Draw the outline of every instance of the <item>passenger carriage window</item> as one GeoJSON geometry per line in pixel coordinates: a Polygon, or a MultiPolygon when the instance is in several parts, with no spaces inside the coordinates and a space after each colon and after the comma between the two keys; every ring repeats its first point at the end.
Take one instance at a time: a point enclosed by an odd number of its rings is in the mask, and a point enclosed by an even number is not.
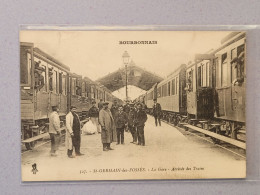
{"type": "Polygon", "coordinates": [[[170,82],[168,82],[168,94],[166,95],[170,96],[170,82]]]}
{"type": "Polygon", "coordinates": [[[178,95],[178,77],[176,77],[176,93],[174,94],[178,95]]]}
{"type": "Polygon", "coordinates": [[[52,73],[53,68],[48,68],[49,82],[49,90],[52,91],[53,91],[53,71],[52,73]]]}
{"type": "Polygon", "coordinates": [[[244,80],[245,72],[244,74],[245,70],[244,68],[245,64],[245,54],[244,49],[245,51],[245,46],[244,44],[238,47],[237,48],[237,67],[236,65],[237,69],[237,82],[242,83],[244,80]]]}
{"type": "Polygon", "coordinates": [[[85,86],[86,95],[89,99],[89,90],[88,83],[86,83],[85,86]]]}
{"type": "Polygon", "coordinates": [[[53,70],[53,66],[52,68],[49,68],[49,90],[54,92],[57,93],[57,72],[53,70]]]}
{"type": "Polygon", "coordinates": [[[201,72],[202,70],[200,65],[198,68],[198,87],[201,87],[202,85],[202,81],[201,72]]]}
{"type": "Polygon", "coordinates": [[[58,85],[57,80],[57,71],[54,70],[53,73],[53,91],[57,93],[58,93],[58,90],[57,83],[58,85]]]}
{"type": "Polygon", "coordinates": [[[62,73],[59,73],[59,93],[62,94],[62,89],[63,91],[62,84],[63,86],[62,81],[62,73]]]}
{"type": "Polygon", "coordinates": [[[35,86],[36,86],[38,90],[45,91],[45,92],[47,91],[46,78],[46,65],[48,64],[44,65],[39,61],[37,62],[40,64],[35,67],[35,86]],[[41,71],[38,71],[39,70],[41,71]]]}
{"type": "Polygon", "coordinates": [[[80,79],[76,79],[76,95],[81,96],[81,84],[80,79]]]}
{"type": "Polygon", "coordinates": [[[67,90],[66,85],[67,87],[66,82],[66,75],[62,74],[62,93],[63,95],[67,95],[67,90]]]}
{"type": "Polygon", "coordinates": [[[157,96],[159,99],[162,95],[161,88],[160,86],[157,90],[157,96]]]}
{"type": "Polygon", "coordinates": [[[231,50],[231,70],[232,70],[231,74],[231,78],[232,84],[236,78],[237,80],[237,67],[236,69],[237,63],[237,52],[236,48],[235,48],[231,50]]]}
{"type": "Polygon", "coordinates": [[[202,63],[201,68],[201,76],[202,74],[201,84],[202,88],[204,85],[204,81],[205,75],[204,71],[205,73],[204,69],[204,65],[202,63]]]}
{"type": "Polygon", "coordinates": [[[82,85],[82,95],[83,93],[85,97],[85,82],[83,80],[82,85]]]}
{"type": "Polygon", "coordinates": [[[26,52],[29,52],[27,51],[26,51],[25,47],[22,47],[20,50],[20,83],[23,84],[30,84],[31,80],[31,54],[26,52]]]}
{"type": "Polygon", "coordinates": [[[210,75],[209,70],[209,62],[207,62],[206,65],[206,76],[207,74],[206,79],[206,86],[209,87],[210,86],[209,81],[209,73],[210,75]]]}
{"type": "Polygon", "coordinates": [[[96,91],[93,87],[93,98],[96,98],[96,91]]]}
{"type": "Polygon", "coordinates": [[[221,83],[222,87],[224,87],[228,85],[228,70],[227,57],[227,53],[226,53],[222,55],[221,62],[222,69],[221,76],[221,83]]]}
{"type": "Polygon", "coordinates": [[[186,89],[189,91],[193,91],[193,70],[191,69],[192,70],[188,71],[186,81],[186,89]]]}
{"type": "Polygon", "coordinates": [[[163,97],[167,96],[167,84],[164,84],[162,88],[162,93],[163,97]]]}
{"type": "Polygon", "coordinates": [[[202,82],[201,86],[203,87],[207,87],[208,79],[208,63],[204,64],[202,64],[202,69],[201,67],[202,73],[201,71],[202,78],[202,82]]]}
{"type": "Polygon", "coordinates": [[[72,78],[72,87],[71,85],[72,91],[72,95],[76,95],[76,79],[74,78],[72,78]]]}
{"type": "Polygon", "coordinates": [[[175,95],[175,77],[172,81],[172,95],[175,95]]]}

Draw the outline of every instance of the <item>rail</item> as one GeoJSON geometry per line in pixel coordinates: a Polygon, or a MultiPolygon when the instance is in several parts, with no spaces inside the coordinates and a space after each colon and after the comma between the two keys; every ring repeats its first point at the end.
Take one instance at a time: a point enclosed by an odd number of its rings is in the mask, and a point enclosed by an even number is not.
{"type": "Polygon", "coordinates": [[[233,138],[226,137],[222,135],[217,134],[203,129],[192,125],[186,124],[182,125],[187,128],[192,129],[196,131],[200,132],[211,137],[213,137],[217,139],[233,145],[243,149],[246,149],[246,143],[232,139],[233,138]]]}

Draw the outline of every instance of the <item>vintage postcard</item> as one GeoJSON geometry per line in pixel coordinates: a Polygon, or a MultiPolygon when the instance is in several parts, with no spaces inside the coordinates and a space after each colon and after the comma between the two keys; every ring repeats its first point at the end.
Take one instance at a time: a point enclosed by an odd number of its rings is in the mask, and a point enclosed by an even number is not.
{"type": "Polygon", "coordinates": [[[246,32],[234,31],[111,31],[60,31],[20,30],[20,86],[21,120],[21,173],[22,181],[50,181],[129,180],[188,179],[246,178],[246,118],[245,114],[246,90],[246,32]]]}

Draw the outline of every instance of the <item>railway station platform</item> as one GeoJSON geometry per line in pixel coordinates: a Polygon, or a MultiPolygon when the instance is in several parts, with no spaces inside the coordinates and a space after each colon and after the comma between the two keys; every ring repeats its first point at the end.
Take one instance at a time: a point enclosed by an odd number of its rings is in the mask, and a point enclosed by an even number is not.
{"type": "Polygon", "coordinates": [[[153,118],[149,115],[145,128],[145,136],[146,146],[141,146],[130,143],[132,139],[131,133],[125,132],[125,145],[117,145],[114,142],[111,146],[114,150],[106,152],[102,150],[101,138],[100,134],[88,135],[81,135],[81,152],[86,155],[68,159],[64,141],[60,146],[56,157],[50,156],[50,142],[38,147],[33,150],[22,153],[21,160],[23,181],[66,180],[73,180],[77,179],[84,180],[113,180],[114,178],[126,180],[130,180],[133,178],[148,179],[159,178],[164,179],[169,178],[173,179],[200,178],[240,178],[246,176],[246,160],[229,152],[217,147],[213,144],[195,139],[185,135],[178,129],[163,122],[161,126],[156,127],[153,118]],[[33,163],[37,163],[37,175],[31,172],[33,163]]]}

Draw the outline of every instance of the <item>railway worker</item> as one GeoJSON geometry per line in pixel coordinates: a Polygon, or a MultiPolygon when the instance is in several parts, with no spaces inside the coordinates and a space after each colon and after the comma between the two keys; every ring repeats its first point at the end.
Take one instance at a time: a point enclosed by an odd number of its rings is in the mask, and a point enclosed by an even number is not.
{"type": "Polygon", "coordinates": [[[145,146],[145,142],[144,131],[145,122],[147,121],[147,116],[145,112],[142,108],[142,104],[140,103],[137,104],[137,109],[136,116],[135,125],[137,129],[138,142],[138,146],[139,145],[145,146]]]}
{"type": "Polygon", "coordinates": [[[115,127],[114,120],[111,112],[108,107],[109,102],[104,102],[103,104],[103,108],[100,110],[99,115],[99,120],[101,127],[101,139],[103,146],[103,151],[106,151],[113,150],[111,147],[111,143],[117,141],[117,137],[115,127]]]}
{"type": "Polygon", "coordinates": [[[130,111],[128,117],[128,127],[132,135],[133,141],[129,143],[132,143],[137,144],[137,133],[135,125],[135,123],[134,123],[136,119],[136,111],[134,107],[134,106],[133,102],[131,105],[130,103],[130,111]]]}
{"type": "Polygon", "coordinates": [[[157,104],[157,100],[155,99],[154,98],[153,113],[155,119],[155,123],[156,127],[158,123],[157,124],[157,120],[158,120],[160,127],[161,125],[161,119],[160,121],[161,115],[161,106],[158,102],[157,104]]]}
{"type": "Polygon", "coordinates": [[[60,126],[60,120],[58,112],[59,110],[57,106],[52,106],[52,112],[49,117],[49,131],[51,142],[51,156],[57,156],[56,152],[58,149],[59,142],[60,136],[60,130],[59,132],[60,126]]]}
{"type": "Polygon", "coordinates": [[[66,116],[66,138],[67,154],[69,158],[73,158],[74,156],[72,155],[73,151],[73,147],[75,148],[75,152],[76,156],[80,156],[85,155],[80,152],[81,133],[81,126],[79,117],[76,113],[77,108],[75,106],[71,106],[70,111],[66,116]]]}
{"type": "Polygon", "coordinates": [[[119,104],[118,106],[117,100],[114,100],[113,105],[112,103],[111,110],[110,108],[113,118],[114,118],[116,113],[118,112],[119,104]]]}
{"type": "Polygon", "coordinates": [[[142,108],[146,113],[147,109],[147,106],[142,98],[141,102],[142,106],[142,108]]]}
{"type": "Polygon", "coordinates": [[[104,104],[103,99],[100,99],[100,102],[98,104],[99,112],[103,107],[103,102],[104,104]]]}
{"type": "MultiPolygon", "coordinates": [[[[130,110],[129,100],[127,100],[125,106],[124,104],[123,110],[127,115],[128,117],[130,110]]],[[[126,126],[125,129],[126,132],[128,132],[128,126],[126,126]]]]}
{"type": "Polygon", "coordinates": [[[101,133],[101,132],[98,120],[99,114],[99,110],[96,106],[96,101],[92,101],[92,106],[89,110],[88,114],[89,114],[90,119],[92,122],[96,127],[97,132],[100,133],[101,133]]]}
{"type": "Polygon", "coordinates": [[[128,121],[128,117],[126,113],[123,111],[123,107],[122,105],[118,107],[118,112],[115,113],[115,118],[114,116],[115,123],[117,134],[117,145],[120,144],[120,140],[121,140],[121,144],[124,145],[124,130],[126,125],[128,121]]]}
{"type": "Polygon", "coordinates": [[[126,103],[123,108],[123,111],[128,115],[130,111],[130,107],[129,102],[127,99],[126,103]]]}

